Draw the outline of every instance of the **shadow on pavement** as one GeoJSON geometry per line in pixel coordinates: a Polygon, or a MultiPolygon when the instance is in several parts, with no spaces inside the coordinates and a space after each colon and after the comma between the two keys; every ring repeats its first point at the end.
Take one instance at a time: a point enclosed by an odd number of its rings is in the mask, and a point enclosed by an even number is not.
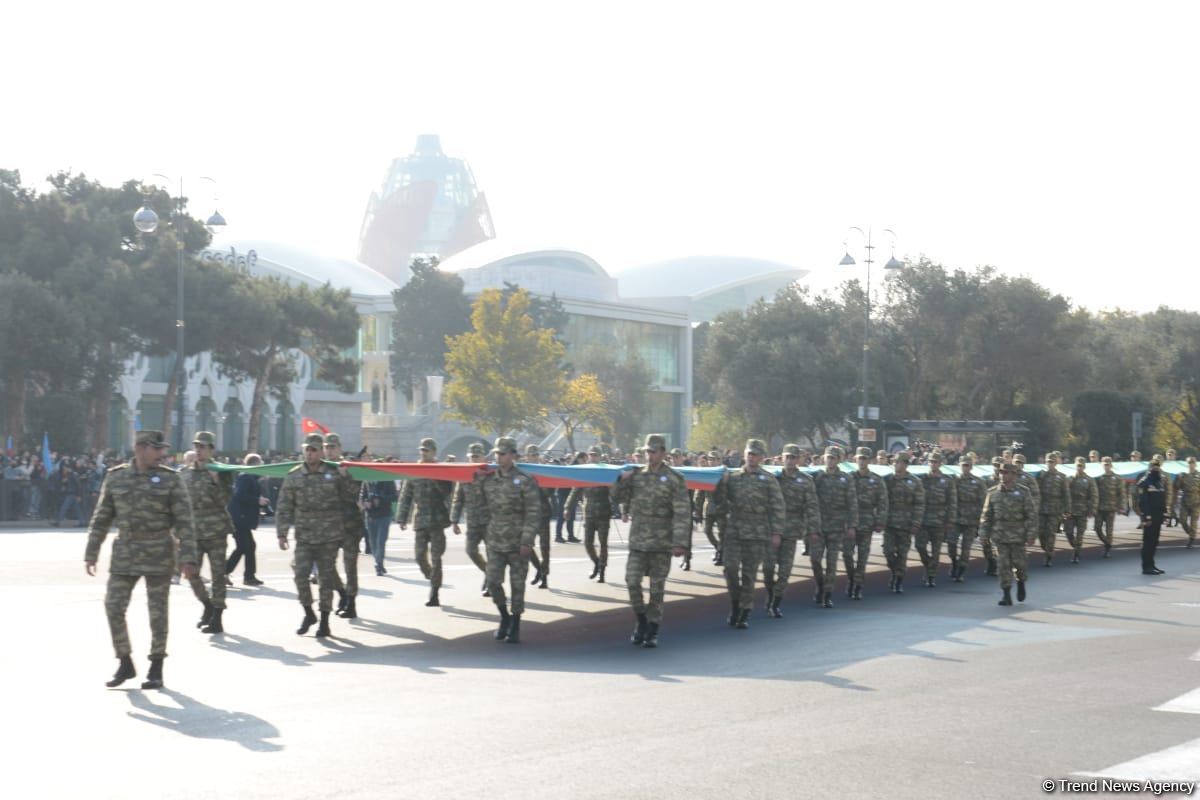
{"type": "Polygon", "coordinates": [[[206,739],[222,739],[234,742],[249,750],[260,752],[275,752],[283,750],[285,746],[266,740],[280,738],[280,732],[274,725],[254,715],[211,707],[179,692],[169,689],[159,691],[179,705],[156,704],[148,693],[131,691],[127,695],[130,702],[137,710],[128,712],[129,717],[191,737],[206,739]]]}

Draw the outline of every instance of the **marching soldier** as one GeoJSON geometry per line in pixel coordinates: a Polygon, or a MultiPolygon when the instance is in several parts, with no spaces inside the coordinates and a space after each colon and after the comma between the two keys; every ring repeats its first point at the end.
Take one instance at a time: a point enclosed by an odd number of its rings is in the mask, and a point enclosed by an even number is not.
{"type": "Polygon", "coordinates": [[[917,534],[916,547],[927,572],[923,586],[934,587],[940,563],[941,548],[944,540],[949,536],[957,521],[957,496],[954,479],[950,476],[941,472],[943,457],[940,451],[934,450],[928,456],[928,471],[922,478],[925,497],[925,511],[921,529],[917,534]]]}
{"type": "Polygon", "coordinates": [[[817,590],[814,599],[825,608],[833,608],[832,594],[836,581],[839,555],[845,538],[856,539],[859,526],[859,508],[854,479],[840,470],[841,450],[831,446],[824,453],[825,469],[813,476],[820,511],[821,533],[809,536],[809,553],[817,590]]]}
{"type": "Polygon", "coordinates": [[[478,483],[486,506],[488,525],[486,538],[487,558],[487,577],[490,594],[500,613],[500,623],[494,637],[515,644],[519,643],[520,619],[524,609],[525,579],[542,516],[539,488],[534,479],[516,467],[517,455],[516,440],[506,437],[496,438],[493,453],[496,457],[497,469],[477,472],[473,480],[478,483]],[[505,568],[508,569],[512,595],[510,609],[506,607],[506,599],[503,584],[505,568]]]}
{"type": "Polygon", "coordinates": [[[1014,573],[1017,581],[1017,600],[1023,602],[1026,598],[1027,563],[1026,547],[1034,544],[1037,531],[1038,513],[1028,489],[1016,484],[1020,469],[1014,464],[1001,465],[1002,483],[990,489],[986,495],[980,521],[980,536],[985,541],[993,541],[997,552],[999,567],[999,578],[1003,596],[998,605],[1012,606],[1011,589],[1014,573]]]}
{"type": "Polygon", "coordinates": [[[843,543],[842,551],[848,579],[847,597],[861,601],[872,536],[884,530],[888,514],[888,493],[882,478],[869,471],[871,452],[869,448],[861,447],[856,450],[857,471],[853,475],[858,506],[858,523],[855,536],[847,535],[843,543]]]}
{"type": "Polygon", "coordinates": [[[1040,507],[1040,489],[1038,481],[1034,476],[1024,470],[1026,463],[1026,457],[1021,453],[1013,455],[1011,463],[1018,467],[1018,475],[1017,480],[1018,484],[1026,488],[1032,497],[1036,507],[1040,507]]]}
{"type": "MultiPolygon", "coordinates": [[[[679,448],[672,448],[669,453],[672,469],[678,469],[686,466],[686,454],[679,448]]],[[[691,564],[693,541],[694,525],[689,530],[687,547],[683,558],[682,571],[691,571],[691,564]]],[[[695,490],[688,488],[689,508],[689,518],[694,512],[695,490]]]]}
{"type": "MultiPolygon", "coordinates": [[[[332,574],[334,590],[339,596],[338,608],[335,613],[348,619],[356,618],[356,598],[358,590],[358,572],[357,568],[359,548],[364,535],[364,522],[363,513],[358,504],[358,496],[361,491],[361,482],[346,478],[347,486],[354,489],[354,500],[343,503],[341,508],[343,528],[343,538],[340,546],[344,570],[346,575],[344,583],[336,570],[336,558],[332,574]]],[[[342,450],[341,436],[333,431],[325,435],[323,442],[324,456],[326,461],[337,462],[347,460],[342,450]]]]}
{"type": "Polygon", "coordinates": [[[133,460],[110,470],[105,476],[91,521],[85,555],[86,574],[94,577],[101,547],[110,529],[117,525],[119,532],[113,545],[105,605],[114,651],[119,661],[118,669],[106,686],[113,688],[136,675],[125,616],[137,578],[145,579],[151,632],[150,668],[142,689],[157,689],[163,686],[163,659],[167,656],[169,582],[176,569],[175,543],[178,539],[180,570],[190,580],[196,572],[196,547],[190,499],[180,475],[159,463],[168,446],[161,431],[143,430],[136,434],[133,460]]]}
{"type": "MultiPolygon", "coordinates": [[[[450,523],[450,500],[453,489],[452,482],[425,478],[413,478],[405,481],[397,512],[400,531],[406,530],[411,515],[415,534],[414,557],[423,575],[431,584],[430,596],[425,605],[430,608],[440,606],[439,593],[443,575],[442,560],[446,548],[445,529],[450,523]]],[[[437,443],[431,438],[423,438],[419,446],[419,463],[431,464],[437,462],[437,443]]]]}
{"type": "Polygon", "coordinates": [[[1183,528],[1188,537],[1187,547],[1191,550],[1195,545],[1197,534],[1197,527],[1200,522],[1200,473],[1197,469],[1197,458],[1191,455],[1187,460],[1187,472],[1176,476],[1174,482],[1174,495],[1179,498],[1179,518],[1183,528]]]}
{"type": "Polygon", "coordinates": [[[209,470],[215,447],[215,435],[207,431],[196,432],[192,445],[197,458],[180,472],[179,476],[187,490],[192,506],[197,548],[197,572],[188,579],[193,592],[203,607],[203,614],[197,625],[204,633],[223,633],[223,613],[226,607],[226,553],[228,538],[234,531],[228,507],[232,494],[233,472],[216,473],[209,470]],[[207,555],[212,575],[212,590],[211,599],[200,577],[199,571],[207,555]]]}
{"type": "MultiPolygon", "coordinates": [[[[997,576],[997,564],[994,548],[990,540],[981,540],[982,549],[986,562],[985,575],[992,576],[997,576]]],[[[1002,473],[1000,468],[1005,462],[1004,457],[997,456],[992,459],[993,474],[986,482],[986,490],[1001,484],[1002,480],[1002,473]]]]}
{"type": "Polygon", "coordinates": [[[924,518],[925,508],[924,485],[920,479],[907,472],[911,457],[906,451],[895,455],[893,474],[884,477],[888,493],[888,514],[884,535],[884,551],[886,560],[891,572],[889,590],[896,594],[903,593],[902,584],[907,565],[908,554],[913,538],[919,531],[924,518]]]}
{"type": "Polygon", "coordinates": [[[1057,470],[1059,459],[1057,453],[1049,453],[1046,457],[1046,469],[1036,478],[1039,485],[1039,529],[1038,538],[1045,555],[1045,567],[1052,566],[1058,528],[1072,514],[1070,486],[1068,478],[1057,470]]]}
{"type": "Polygon", "coordinates": [[[1126,484],[1123,478],[1115,473],[1112,458],[1105,456],[1100,460],[1105,473],[1095,480],[1098,501],[1095,517],[1095,530],[1104,547],[1103,558],[1109,558],[1113,540],[1113,526],[1116,513],[1124,511],[1126,500],[1126,484]]]}
{"type": "MultiPolygon", "coordinates": [[[[712,502],[713,490],[705,491],[702,507],[702,514],[704,529],[706,536],[715,548],[713,562],[714,566],[723,566],[723,546],[725,527],[725,516],[714,508],[710,513],[710,506],[712,502]]],[[[716,467],[722,466],[721,455],[716,451],[711,451],[708,455],[709,462],[707,466],[716,467]]]]}
{"type": "MultiPolygon", "coordinates": [[[[550,533],[551,519],[553,515],[551,499],[555,490],[538,486],[542,518],[539,524],[538,533],[539,546],[541,553],[540,561],[537,552],[532,553],[531,562],[536,571],[531,584],[543,589],[548,588],[548,578],[550,566],[550,554],[551,540],[550,533]]],[[[529,463],[541,463],[540,451],[536,444],[528,444],[524,451],[525,456],[523,460],[529,463]]]]}
{"type": "Polygon", "coordinates": [[[1089,516],[1096,517],[1099,498],[1098,490],[1095,481],[1086,473],[1087,461],[1081,456],[1075,459],[1076,473],[1070,480],[1069,487],[1071,498],[1071,514],[1066,520],[1064,527],[1066,536],[1073,549],[1072,564],[1079,563],[1089,516]]]}
{"type": "Polygon", "coordinates": [[[819,535],[821,530],[819,503],[812,478],[798,469],[800,449],[796,444],[786,444],[783,449],[784,468],[776,475],[784,503],[784,526],[779,547],[766,549],[763,571],[764,582],[767,592],[767,613],[774,618],[781,618],[782,614],[779,607],[794,565],[797,540],[812,535],[819,535]]]}
{"type": "Polygon", "coordinates": [[[784,523],[784,505],[778,482],[760,467],[767,448],[761,440],[751,439],[746,442],[744,467],[727,472],[716,486],[708,504],[713,511],[724,515],[726,523],[723,538],[724,573],[731,603],[730,626],[742,629],[748,628],[748,620],[753,604],[754,584],[767,547],[779,547],[784,523]]]}
{"type": "Polygon", "coordinates": [[[661,623],[666,580],[670,570],[672,556],[684,556],[692,522],[685,478],[665,463],[666,441],[663,435],[651,434],[645,439],[646,466],[622,474],[612,495],[625,511],[623,518],[631,521],[626,578],[631,604],[637,620],[631,639],[631,645],[656,648],[661,623]],[[649,603],[644,602],[642,583],[647,576],[650,582],[649,603]]]}
{"type": "MultiPolygon", "coordinates": [[[[460,523],[465,509],[467,516],[466,549],[468,558],[485,574],[481,591],[484,597],[490,596],[486,578],[487,568],[487,561],[480,551],[480,545],[484,542],[487,528],[487,512],[479,482],[472,480],[457,483],[453,495],[450,516],[455,535],[461,535],[460,523]]],[[[486,459],[484,444],[476,442],[468,447],[468,457],[471,463],[484,463],[486,459]]]]}
{"type": "Polygon", "coordinates": [[[1161,470],[1162,460],[1160,456],[1154,455],[1149,463],[1149,470],[1139,478],[1135,486],[1137,502],[1136,507],[1140,516],[1143,539],[1141,549],[1142,575],[1159,575],[1165,573],[1155,565],[1155,557],[1164,517],[1170,501],[1169,479],[1161,470]]]}
{"type": "Polygon", "coordinates": [[[954,582],[963,582],[970,559],[971,549],[978,534],[979,522],[983,503],[988,487],[982,479],[973,474],[974,458],[965,456],[960,462],[961,475],[955,480],[956,502],[956,523],[948,541],[948,552],[951,563],[951,577],[954,582]]]}
{"type": "Polygon", "coordinates": [[[280,549],[287,551],[289,531],[294,526],[296,533],[296,544],[293,567],[299,601],[305,612],[297,633],[302,636],[318,621],[312,610],[313,597],[309,577],[315,563],[318,575],[320,623],[315,635],[322,637],[331,635],[329,623],[336,576],[335,564],[338,550],[344,542],[344,505],[357,495],[357,482],[350,479],[344,467],[335,467],[322,459],[324,441],[319,433],[305,436],[303,463],[293,468],[285,477],[279,493],[276,510],[277,537],[280,549]]]}
{"type": "MultiPolygon", "coordinates": [[[[574,487],[566,499],[564,513],[570,513],[582,499],[584,510],[584,538],[585,550],[593,564],[593,570],[588,579],[598,579],[598,583],[604,583],[608,557],[608,540],[613,509],[611,490],[608,486],[574,487]],[[595,547],[599,539],[599,552],[595,547]]],[[[599,464],[602,453],[600,446],[592,445],[588,450],[588,464],[599,464]]]]}

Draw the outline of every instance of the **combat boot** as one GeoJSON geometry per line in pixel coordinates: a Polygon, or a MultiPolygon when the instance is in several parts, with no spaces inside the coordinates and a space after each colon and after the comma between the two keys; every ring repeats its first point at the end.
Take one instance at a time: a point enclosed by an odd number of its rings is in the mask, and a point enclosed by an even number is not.
{"type": "Polygon", "coordinates": [[[330,612],[326,611],[322,611],[320,614],[320,622],[315,634],[318,637],[326,637],[331,636],[331,631],[329,625],[330,612]]]}
{"type": "Polygon", "coordinates": [[[773,577],[768,577],[764,575],[764,584],[766,592],[766,600],[764,608],[769,612],[773,604],[773,597],[774,581],[773,577]]]}
{"type": "Polygon", "coordinates": [[[506,608],[501,604],[496,604],[500,614],[500,622],[498,627],[494,634],[494,638],[499,641],[506,639],[511,623],[511,617],[506,608]]]}
{"type": "Polygon", "coordinates": [[[589,579],[595,579],[600,571],[600,566],[598,561],[595,561],[593,565],[593,570],[589,576],[589,579]]]}
{"type": "Polygon", "coordinates": [[[646,631],[645,640],[642,646],[645,648],[656,648],[658,644],[659,623],[648,623],[646,631]]]}
{"type": "Polygon", "coordinates": [[[537,588],[542,589],[548,589],[548,572],[541,572],[541,578],[537,585],[537,588]]]}
{"type": "Polygon", "coordinates": [[[783,616],[779,606],[781,601],[781,597],[773,597],[769,599],[767,609],[769,616],[773,618],[780,618],[783,616]]]}
{"type": "Polygon", "coordinates": [[[722,548],[717,548],[715,557],[713,562],[715,566],[723,566],[723,552],[722,548]]]}
{"type": "Polygon", "coordinates": [[[223,608],[214,608],[208,624],[201,629],[202,633],[212,634],[223,633],[224,630],[222,622],[223,608]]]}
{"type": "Polygon", "coordinates": [[[481,590],[481,596],[486,597],[490,597],[491,595],[490,590],[488,586],[486,578],[482,581],[481,590]]]}
{"type": "Polygon", "coordinates": [[[1071,563],[1076,564],[1080,563],[1080,553],[1076,551],[1073,555],[1071,563]]]}
{"type": "Polygon", "coordinates": [[[336,616],[343,616],[348,600],[346,593],[342,590],[335,590],[338,596],[338,602],[336,610],[336,616]]]}
{"type": "Polygon", "coordinates": [[[599,573],[597,578],[597,582],[602,584],[605,583],[605,577],[606,565],[599,566],[599,573]]]}
{"type": "Polygon", "coordinates": [[[852,599],[857,600],[863,600],[863,587],[861,583],[856,583],[854,593],[852,599]]]}
{"type": "Polygon", "coordinates": [[[300,626],[297,630],[297,634],[302,635],[306,634],[313,624],[317,624],[317,618],[312,609],[312,605],[302,605],[305,613],[300,626]]]}
{"type": "Polygon", "coordinates": [[[110,680],[105,683],[106,687],[110,688],[114,688],[120,685],[125,681],[136,676],[136,670],[131,657],[127,655],[120,657],[118,669],[110,680]]]}
{"type": "Polygon", "coordinates": [[[822,607],[828,609],[832,609],[834,606],[832,599],[832,592],[827,590],[823,594],[822,607]]]}
{"type": "Polygon", "coordinates": [[[507,643],[514,644],[518,644],[520,641],[519,632],[520,634],[520,624],[521,614],[512,614],[510,623],[506,639],[507,643]]]}
{"type": "Polygon", "coordinates": [[[357,617],[356,606],[356,596],[348,596],[346,604],[341,616],[346,619],[353,619],[357,617]]]}
{"type": "Polygon", "coordinates": [[[903,579],[901,576],[897,576],[893,592],[897,594],[903,594],[903,587],[902,585],[903,579]]]}
{"type": "Polygon", "coordinates": [[[736,629],[747,629],[749,625],[748,621],[750,613],[750,609],[740,609],[735,625],[736,629]]]}
{"type": "Polygon", "coordinates": [[[1010,606],[1013,604],[1010,587],[1003,587],[1003,598],[997,604],[1001,606],[1010,606]]]}
{"type": "Polygon", "coordinates": [[[639,646],[643,644],[645,640],[648,622],[645,613],[636,614],[637,621],[630,640],[634,646],[639,646]]]}
{"type": "Polygon", "coordinates": [[[1044,567],[1052,567],[1052,561],[1053,557],[1050,553],[1045,555],[1044,567]]]}
{"type": "Polygon", "coordinates": [[[739,604],[735,601],[731,604],[731,613],[727,619],[727,624],[731,627],[736,627],[740,614],[739,604]]]}
{"type": "Polygon", "coordinates": [[[163,686],[163,656],[152,656],[150,660],[150,667],[147,674],[147,679],[142,683],[141,688],[145,690],[150,689],[161,689],[163,686]]]}
{"type": "Polygon", "coordinates": [[[958,561],[958,546],[955,544],[947,544],[947,552],[951,568],[951,578],[956,577],[956,565],[958,561]]]}
{"type": "Polygon", "coordinates": [[[889,592],[895,592],[896,584],[897,580],[895,574],[892,574],[889,578],[888,587],[889,592]]]}
{"type": "Polygon", "coordinates": [[[201,629],[210,623],[213,614],[215,609],[214,608],[210,601],[206,600],[203,603],[203,611],[202,616],[196,624],[196,627],[201,629]]]}
{"type": "Polygon", "coordinates": [[[690,552],[683,557],[682,571],[691,571],[691,556],[690,552]]]}
{"type": "Polygon", "coordinates": [[[541,582],[543,575],[541,568],[537,568],[534,577],[531,581],[530,585],[536,586],[541,582]]]}
{"type": "Polygon", "coordinates": [[[1017,600],[1020,602],[1024,602],[1026,598],[1026,592],[1025,581],[1017,580],[1017,600]]]}
{"type": "Polygon", "coordinates": [[[440,606],[439,593],[438,589],[431,589],[429,598],[425,604],[428,607],[436,607],[440,606]]]}
{"type": "Polygon", "coordinates": [[[854,595],[855,583],[853,577],[848,579],[846,593],[847,599],[852,599],[854,595]]]}
{"type": "Polygon", "coordinates": [[[1110,552],[1112,545],[1106,542],[1104,545],[1103,558],[1110,558],[1110,552]]]}
{"type": "Polygon", "coordinates": [[[997,576],[997,562],[994,556],[987,558],[987,565],[985,575],[990,576],[997,576]]]}

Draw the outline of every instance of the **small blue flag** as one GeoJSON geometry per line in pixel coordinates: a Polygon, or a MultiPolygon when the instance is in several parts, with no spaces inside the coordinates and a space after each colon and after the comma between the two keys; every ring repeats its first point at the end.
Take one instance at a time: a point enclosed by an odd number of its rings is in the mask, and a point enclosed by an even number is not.
{"type": "Polygon", "coordinates": [[[51,453],[48,436],[48,433],[44,432],[42,446],[42,457],[43,465],[46,470],[48,475],[53,473],[54,469],[54,465],[51,462],[51,453]]]}

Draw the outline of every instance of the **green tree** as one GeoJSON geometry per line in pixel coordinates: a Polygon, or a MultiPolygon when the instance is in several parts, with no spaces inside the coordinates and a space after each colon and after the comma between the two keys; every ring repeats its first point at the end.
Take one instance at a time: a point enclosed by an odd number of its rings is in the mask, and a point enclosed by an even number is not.
{"type": "MultiPolygon", "coordinates": [[[[535,328],[552,330],[560,343],[570,317],[556,294],[552,294],[550,298],[546,298],[529,293],[529,312],[535,328]]],[[[502,295],[506,303],[517,291],[523,291],[518,284],[507,281],[503,283],[502,295]]]]}
{"type": "Polygon", "coordinates": [[[575,367],[584,372],[594,374],[610,399],[611,412],[607,421],[601,425],[602,435],[608,440],[629,446],[643,431],[643,427],[649,408],[649,393],[653,375],[649,367],[634,349],[626,348],[624,357],[620,356],[620,349],[605,348],[595,346],[584,348],[575,359],[575,367]]]}
{"type": "Polygon", "coordinates": [[[748,438],[756,438],[750,423],[738,413],[719,405],[697,404],[693,411],[695,422],[689,432],[687,442],[689,448],[696,449],[725,451],[731,449],[736,451],[741,449],[748,438]]]}
{"type": "Polygon", "coordinates": [[[612,429],[612,399],[595,374],[589,373],[581,373],[566,383],[562,395],[553,412],[559,419],[562,424],[569,448],[573,453],[576,449],[573,435],[580,430],[590,430],[602,436],[612,429]]]}
{"type": "Polygon", "coordinates": [[[485,290],[475,302],[472,313],[472,330],[448,339],[446,370],[450,379],[443,396],[449,415],[465,421],[488,433],[502,434],[519,427],[538,423],[562,395],[564,380],[562,364],[566,349],[554,339],[552,331],[536,328],[529,312],[531,299],[525,290],[514,291],[506,301],[499,290],[485,290]]]}
{"type": "Polygon", "coordinates": [[[427,376],[444,374],[447,339],[467,331],[470,325],[471,306],[463,291],[463,281],[457,274],[440,272],[436,258],[426,259],[416,258],[411,265],[412,277],[405,285],[392,293],[396,312],[393,325],[393,341],[390,364],[396,386],[411,402],[415,386],[427,376]]]}

